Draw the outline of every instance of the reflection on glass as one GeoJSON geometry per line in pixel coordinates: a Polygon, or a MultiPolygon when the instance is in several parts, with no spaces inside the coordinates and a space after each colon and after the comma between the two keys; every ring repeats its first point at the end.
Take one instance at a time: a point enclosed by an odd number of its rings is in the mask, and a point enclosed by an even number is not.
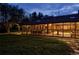
{"type": "Polygon", "coordinates": [[[39,34],[40,33],[42,35],[48,35],[52,36],[65,37],[75,37],[75,34],[77,38],[78,37],[79,39],[79,22],[76,22],[76,25],[73,21],[72,23],[67,22],[69,23],[56,23],[44,24],[32,25],[22,26],[24,27],[23,30],[27,32],[25,33],[31,34],[36,33],[34,34],[39,34]],[[32,31],[32,32],[31,33],[31,31],[32,31]]]}

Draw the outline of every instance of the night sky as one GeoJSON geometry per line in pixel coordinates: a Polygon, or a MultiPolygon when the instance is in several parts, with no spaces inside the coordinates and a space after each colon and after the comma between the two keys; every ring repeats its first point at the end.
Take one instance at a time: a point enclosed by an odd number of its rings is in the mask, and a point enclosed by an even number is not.
{"type": "Polygon", "coordinates": [[[29,14],[36,11],[37,13],[40,12],[41,12],[45,15],[52,15],[57,16],[71,14],[78,13],[79,8],[79,4],[77,3],[18,3],[14,4],[10,4],[13,5],[18,5],[20,9],[21,8],[22,8],[27,12],[25,13],[29,14]]]}

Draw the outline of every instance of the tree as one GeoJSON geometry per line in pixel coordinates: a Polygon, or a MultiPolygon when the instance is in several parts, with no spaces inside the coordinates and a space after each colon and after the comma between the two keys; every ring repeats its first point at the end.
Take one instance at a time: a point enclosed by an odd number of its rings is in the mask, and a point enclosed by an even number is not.
{"type": "Polygon", "coordinates": [[[34,12],[31,14],[31,18],[33,21],[37,19],[37,14],[38,13],[34,12]]]}
{"type": "Polygon", "coordinates": [[[9,5],[7,4],[3,4],[5,3],[1,4],[0,2],[0,15],[2,18],[3,22],[5,22],[8,18],[8,17],[9,7],[8,9],[9,5]]]}
{"type": "Polygon", "coordinates": [[[2,18],[4,21],[8,20],[18,22],[16,21],[22,20],[25,14],[24,10],[20,8],[17,7],[19,6],[13,6],[9,4],[4,3],[0,3],[0,16],[4,17],[2,18]]]}
{"type": "Polygon", "coordinates": [[[39,12],[38,17],[38,19],[42,19],[43,15],[43,14],[39,12]]]}
{"type": "Polygon", "coordinates": [[[21,22],[24,23],[29,23],[30,21],[28,17],[26,15],[21,22]]]}
{"type": "Polygon", "coordinates": [[[8,21],[14,22],[18,22],[22,20],[25,15],[24,10],[23,9],[19,9],[18,6],[12,6],[11,10],[9,12],[10,16],[10,20],[8,21]]]}
{"type": "Polygon", "coordinates": [[[7,21],[7,25],[5,25],[6,29],[10,28],[9,27],[8,23],[9,25],[8,21],[9,22],[17,23],[21,21],[19,20],[22,20],[24,18],[25,14],[23,9],[19,8],[17,7],[19,6],[13,6],[9,4],[3,3],[4,4],[0,3],[0,17],[2,17],[1,21],[2,19],[4,23],[7,21]]]}

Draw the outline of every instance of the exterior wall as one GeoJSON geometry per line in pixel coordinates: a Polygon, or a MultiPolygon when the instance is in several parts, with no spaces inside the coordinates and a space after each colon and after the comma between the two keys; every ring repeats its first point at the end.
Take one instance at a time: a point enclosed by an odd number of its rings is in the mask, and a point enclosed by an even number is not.
{"type": "Polygon", "coordinates": [[[69,22],[67,23],[59,23],[45,24],[31,25],[26,25],[24,26],[23,24],[23,32],[27,33],[25,34],[38,35],[42,35],[53,36],[62,37],[66,37],[79,38],[79,22],[69,22]]]}

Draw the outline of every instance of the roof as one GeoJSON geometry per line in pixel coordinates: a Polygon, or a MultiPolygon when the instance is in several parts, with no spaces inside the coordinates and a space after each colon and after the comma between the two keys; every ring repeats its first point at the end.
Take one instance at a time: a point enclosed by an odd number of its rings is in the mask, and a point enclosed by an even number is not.
{"type": "Polygon", "coordinates": [[[53,23],[57,23],[68,22],[78,22],[79,20],[79,14],[71,14],[69,15],[57,16],[49,16],[45,18],[45,17],[40,20],[41,19],[38,19],[34,21],[34,20],[29,22],[29,23],[28,22],[23,24],[41,24],[53,23]]]}

